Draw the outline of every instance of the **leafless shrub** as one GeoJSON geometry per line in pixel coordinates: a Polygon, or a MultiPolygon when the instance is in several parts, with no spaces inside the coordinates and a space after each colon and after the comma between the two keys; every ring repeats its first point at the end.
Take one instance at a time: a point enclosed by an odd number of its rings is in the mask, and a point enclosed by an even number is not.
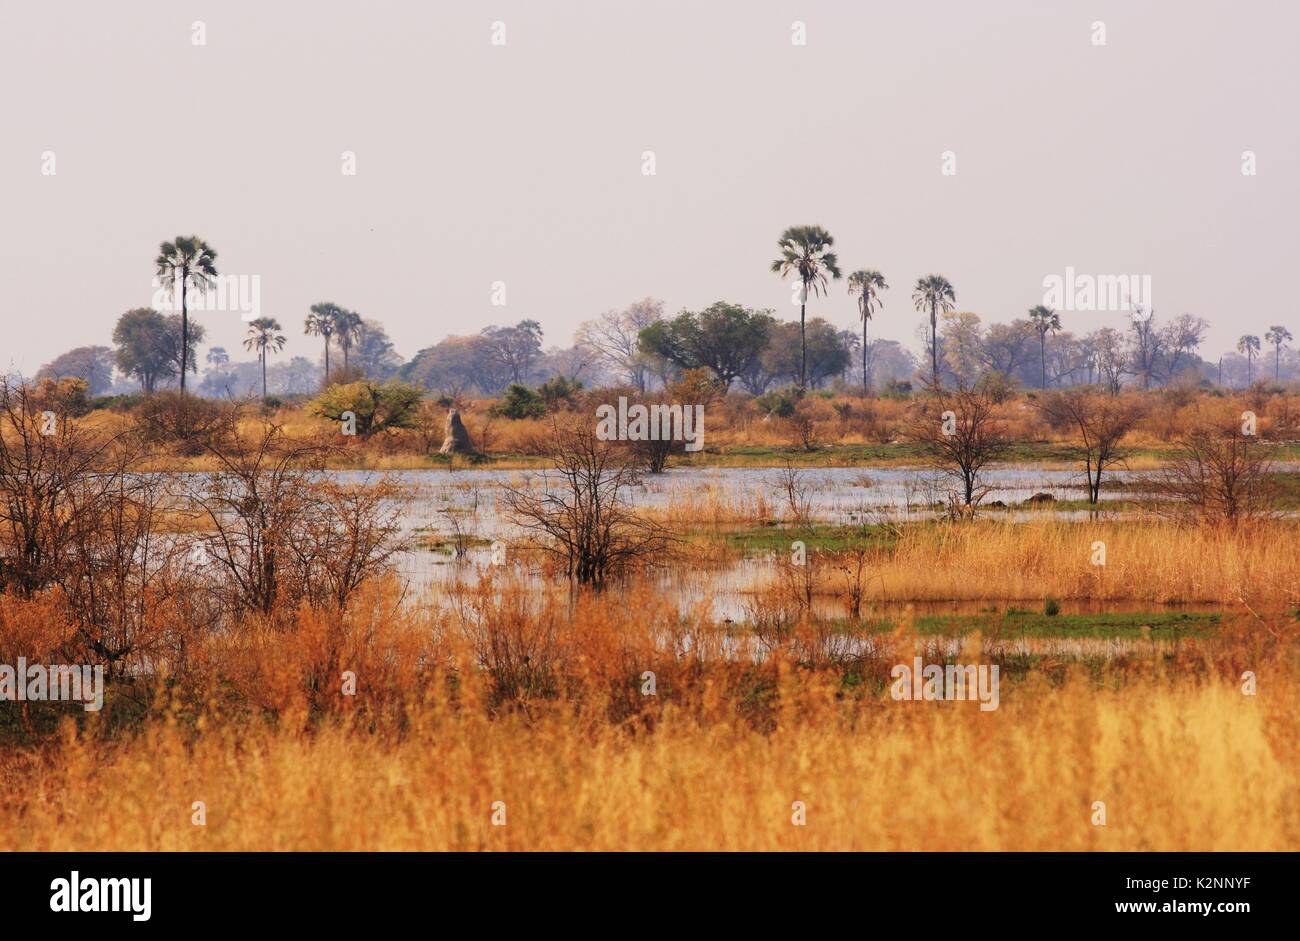
{"type": "Polygon", "coordinates": [[[391,559],[400,548],[396,486],[384,480],[377,484],[345,484],[330,479],[321,472],[327,448],[290,441],[279,426],[266,422],[252,435],[243,435],[233,423],[206,445],[219,464],[219,471],[198,478],[188,495],[213,530],[199,539],[220,577],[214,587],[234,609],[269,615],[302,603],[345,605],[351,592],[366,579],[389,571],[391,559]]]}
{"type": "Polygon", "coordinates": [[[1181,518],[1234,524],[1266,515],[1271,509],[1274,487],[1270,477],[1272,448],[1256,436],[1242,433],[1239,421],[1234,415],[1194,417],[1193,424],[1178,437],[1176,453],[1161,470],[1144,478],[1145,487],[1158,497],[1151,505],[1156,512],[1181,518]]]}
{"type": "Polygon", "coordinates": [[[1078,451],[1085,464],[1090,504],[1098,504],[1103,471],[1123,462],[1127,454],[1120,447],[1121,441],[1141,417],[1141,410],[1131,401],[1087,390],[1072,390],[1046,395],[1038,405],[1052,424],[1070,428],[1077,434],[1080,444],[1078,451]]]}
{"type": "Polygon", "coordinates": [[[919,443],[934,468],[958,482],[964,505],[971,507],[976,501],[979,476],[985,466],[1006,453],[1008,441],[997,413],[994,393],[984,388],[949,390],[935,386],[928,398],[914,411],[909,424],[909,437],[919,443]]]}
{"type": "Polygon", "coordinates": [[[599,440],[594,430],[584,424],[552,422],[548,448],[556,469],[539,474],[538,487],[505,487],[503,503],[507,517],[535,538],[537,549],[555,559],[578,584],[600,589],[613,577],[664,561],[676,538],[660,525],[637,515],[626,501],[623,491],[640,483],[638,460],[625,448],[599,440]]]}

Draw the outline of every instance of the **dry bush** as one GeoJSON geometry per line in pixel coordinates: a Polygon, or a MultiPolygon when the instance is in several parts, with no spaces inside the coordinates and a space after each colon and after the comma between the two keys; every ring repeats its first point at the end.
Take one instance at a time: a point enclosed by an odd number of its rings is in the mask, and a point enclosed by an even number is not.
{"type": "Polygon", "coordinates": [[[580,585],[600,589],[611,579],[667,561],[676,538],[663,527],[632,509],[622,491],[640,484],[639,462],[628,450],[615,443],[600,441],[588,423],[552,423],[547,447],[555,469],[541,474],[533,487],[504,487],[502,504],[509,519],[533,538],[533,547],[557,560],[570,578],[580,585]]]}

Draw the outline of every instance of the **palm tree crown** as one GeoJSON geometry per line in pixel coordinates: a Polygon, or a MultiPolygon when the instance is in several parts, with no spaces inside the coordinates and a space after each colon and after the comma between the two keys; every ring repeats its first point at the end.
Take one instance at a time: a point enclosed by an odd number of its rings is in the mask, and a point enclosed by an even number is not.
{"type": "Polygon", "coordinates": [[[218,274],[215,264],[217,253],[201,239],[196,236],[179,236],[173,241],[165,241],[160,244],[160,251],[155,263],[160,286],[172,290],[179,284],[181,289],[182,341],[180,360],[180,392],[184,394],[189,337],[187,299],[188,290],[192,288],[202,294],[212,287],[218,274]]]}
{"type": "Polygon", "coordinates": [[[935,274],[919,277],[914,287],[913,299],[916,310],[930,312],[931,337],[932,341],[932,384],[938,387],[937,350],[937,321],[939,311],[949,312],[955,308],[955,291],[952,285],[945,277],[935,274]]]}
{"type": "Polygon", "coordinates": [[[792,272],[796,274],[802,287],[801,300],[801,356],[800,389],[805,389],[807,352],[806,335],[806,305],[810,288],[816,295],[824,294],[829,279],[840,279],[837,256],[829,250],[835,242],[828,231],[819,226],[794,226],[786,229],[778,241],[781,256],[772,262],[771,270],[784,278],[792,272]]]}

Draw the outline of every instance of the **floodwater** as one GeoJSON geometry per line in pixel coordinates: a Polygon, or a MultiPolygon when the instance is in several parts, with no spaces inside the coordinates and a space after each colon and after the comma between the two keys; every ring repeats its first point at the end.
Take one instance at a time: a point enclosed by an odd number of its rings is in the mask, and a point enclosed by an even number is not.
{"type": "MultiPolygon", "coordinates": [[[[456,470],[424,470],[394,473],[409,491],[401,512],[406,531],[434,541],[449,539],[457,526],[470,539],[471,547],[462,559],[426,546],[403,555],[398,568],[413,590],[420,591],[460,580],[474,580],[481,569],[492,562],[491,542],[507,543],[519,534],[499,512],[502,485],[539,484],[547,478],[543,471],[456,470]]],[[[934,518],[936,503],[946,503],[952,483],[921,467],[842,467],[799,470],[798,481],[810,520],[830,524],[934,518]]],[[[740,513],[744,519],[789,519],[786,471],[780,468],[682,468],[646,476],[640,486],[628,488],[623,496],[634,506],[662,509],[703,506],[740,513]]],[[[778,566],[772,553],[757,553],[722,566],[669,571],[660,577],[660,588],[685,611],[705,605],[717,621],[744,621],[756,588],[770,581],[778,566]]],[[[1007,466],[987,468],[981,479],[989,489],[983,503],[1001,502],[1012,508],[998,513],[1012,522],[1045,517],[1086,517],[1089,511],[1063,512],[1018,505],[1035,494],[1046,493],[1060,501],[1086,498],[1083,472],[1007,466]]],[[[987,603],[975,602],[968,605],[914,604],[916,613],[979,613],[987,603]]],[[[818,595],[812,604],[819,615],[841,618],[845,612],[843,598],[818,595]]],[[[1133,494],[1131,489],[1102,490],[1102,502],[1133,494]]],[[[1135,478],[1129,471],[1108,473],[1109,481],[1130,482],[1135,478]]],[[[368,476],[360,472],[342,472],[339,476],[356,481],[368,476]]],[[[1066,603],[1065,613],[1080,613],[1088,608],[1066,603]]],[[[877,604],[870,609],[874,616],[890,613],[877,604]]]]}

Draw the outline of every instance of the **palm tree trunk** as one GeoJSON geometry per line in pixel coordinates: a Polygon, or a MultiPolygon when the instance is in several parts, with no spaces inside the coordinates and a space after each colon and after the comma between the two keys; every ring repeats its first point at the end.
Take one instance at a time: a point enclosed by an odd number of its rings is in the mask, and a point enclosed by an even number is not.
{"type": "Polygon", "coordinates": [[[1275,383],[1279,382],[1280,370],[1280,342],[1275,345],[1275,383]]]}
{"type": "Polygon", "coordinates": [[[262,388],[263,394],[262,396],[264,403],[267,396],[267,379],[266,356],[266,347],[263,345],[261,358],[262,362],[262,388]]]}
{"type": "Polygon", "coordinates": [[[932,302],[931,320],[932,334],[932,383],[936,389],[938,388],[937,367],[937,302],[932,302]]]}
{"type": "Polygon", "coordinates": [[[188,345],[187,293],[187,270],[182,267],[182,343],[180,359],[180,392],[183,397],[185,391],[185,386],[188,345]]]}
{"type": "Polygon", "coordinates": [[[330,373],[329,359],[330,335],[326,334],[324,344],[325,368],[325,386],[328,387],[329,383],[329,371],[330,373]]]}
{"type": "Polygon", "coordinates": [[[867,320],[864,315],[863,322],[862,366],[863,382],[863,391],[865,397],[869,392],[867,369],[867,320]]]}
{"type": "Polygon", "coordinates": [[[806,302],[809,281],[803,281],[803,295],[801,299],[801,319],[800,323],[801,335],[801,356],[800,389],[801,392],[806,389],[806,328],[805,324],[806,302]]]}
{"type": "Polygon", "coordinates": [[[1045,334],[1040,334],[1040,360],[1041,368],[1040,389],[1045,390],[1046,375],[1045,368],[1045,334]]]}

